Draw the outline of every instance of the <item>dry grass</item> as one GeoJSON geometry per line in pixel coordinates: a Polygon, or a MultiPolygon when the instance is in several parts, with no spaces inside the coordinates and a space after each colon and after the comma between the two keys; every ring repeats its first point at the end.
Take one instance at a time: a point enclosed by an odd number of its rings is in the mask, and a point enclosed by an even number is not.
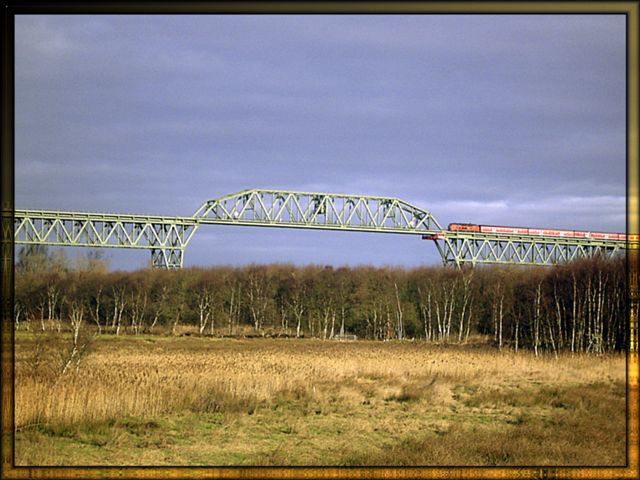
{"type": "Polygon", "coordinates": [[[76,372],[75,368],[60,378],[45,369],[33,367],[33,338],[21,335],[16,344],[15,422],[18,429],[15,458],[19,464],[221,464],[454,465],[558,465],[623,464],[625,456],[625,361],[623,356],[538,358],[526,353],[497,352],[486,348],[430,345],[416,342],[359,342],[339,343],[310,340],[250,340],[150,337],[100,338],[76,372]]]}

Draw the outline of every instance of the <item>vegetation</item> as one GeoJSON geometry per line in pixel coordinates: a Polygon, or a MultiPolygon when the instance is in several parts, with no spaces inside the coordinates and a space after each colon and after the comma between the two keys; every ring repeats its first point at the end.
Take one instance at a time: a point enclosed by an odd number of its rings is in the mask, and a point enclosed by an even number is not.
{"type": "Polygon", "coordinates": [[[108,272],[103,260],[95,253],[71,266],[63,256],[41,248],[20,252],[16,275],[15,414],[15,458],[18,465],[620,465],[625,464],[625,348],[627,337],[624,260],[595,258],[551,268],[401,269],[364,267],[350,268],[281,265],[108,272]],[[357,334],[356,342],[329,341],[348,337],[357,334]]]}
{"type": "Polygon", "coordinates": [[[532,352],[500,351],[479,343],[483,339],[470,337],[468,345],[436,345],[421,341],[387,341],[328,342],[316,339],[231,339],[137,335],[98,335],[79,365],[60,375],[64,359],[51,355],[71,340],[69,335],[45,332],[16,333],[15,448],[18,465],[522,465],[622,465],[625,461],[625,355],[536,355],[532,352]],[[41,366],[35,367],[38,337],[51,335],[48,350],[39,352],[41,366]]]}
{"type": "Polygon", "coordinates": [[[555,267],[494,267],[456,270],[442,267],[425,267],[409,270],[393,268],[268,265],[252,265],[245,267],[190,268],[179,271],[145,269],[133,272],[107,272],[95,258],[74,269],[66,268],[59,262],[43,260],[41,252],[33,256],[37,268],[32,268],[28,255],[21,256],[16,275],[15,327],[29,330],[74,329],[72,322],[91,324],[100,333],[124,334],[185,333],[214,336],[286,336],[331,339],[340,334],[353,334],[362,340],[423,339],[436,342],[464,343],[474,334],[488,334],[497,348],[530,349],[535,353],[568,351],[600,354],[624,350],[627,341],[626,314],[626,283],[624,259],[593,258],[555,267]],[[52,265],[43,272],[42,265],[52,265]]]}

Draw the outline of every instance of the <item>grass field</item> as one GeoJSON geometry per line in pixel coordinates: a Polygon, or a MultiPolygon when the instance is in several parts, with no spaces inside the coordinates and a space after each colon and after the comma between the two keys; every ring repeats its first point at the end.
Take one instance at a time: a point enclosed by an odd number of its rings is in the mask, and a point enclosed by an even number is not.
{"type": "Polygon", "coordinates": [[[17,465],[542,465],[621,465],[625,463],[625,356],[535,357],[529,353],[499,352],[483,345],[441,346],[417,342],[331,342],[285,339],[224,339],[150,336],[98,337],[79,363],[60,376],[60,346],[67,340],[53,334],[44,341],[24,332],[16,337],[15,449],[17,465]]]}

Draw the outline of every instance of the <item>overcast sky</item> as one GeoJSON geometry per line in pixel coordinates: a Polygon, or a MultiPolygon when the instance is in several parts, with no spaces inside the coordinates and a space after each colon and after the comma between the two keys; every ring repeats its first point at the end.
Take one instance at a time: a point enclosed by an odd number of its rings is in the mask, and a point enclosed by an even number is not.
{"type": "MultiPolygon", "coordinates": [[[[610,231],[625,231],[625,16],[619,15],[424,15],[266,16],[20,16],[15,19],[15,199],[17,208],[179,215],[192,215],[205,200],[252,187],[395,196],[429,210],[443,226],[452,221],[610,231]]],[[[280,262],[332,264],[419,265],[440,261],[434,246],[413,236],[206,225],[197,231],[185,253],[185,265],[238,264],[280,262]]],[[[149,262],[148,252],[109,250],[112,268],[137,268],[149,262]]]]}

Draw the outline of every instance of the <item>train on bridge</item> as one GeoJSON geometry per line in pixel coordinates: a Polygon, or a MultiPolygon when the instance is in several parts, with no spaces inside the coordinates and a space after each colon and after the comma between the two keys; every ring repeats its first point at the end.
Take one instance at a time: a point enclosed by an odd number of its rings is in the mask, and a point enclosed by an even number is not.
{"type": "Polygon", "coordinates": [[[638,234],[517,227],[463,223],[450,223],[447,229],[442,227],[429,211],[394,197],[369,196],[295,191],[250,189],[207,200],[192,216],[182,217],[33,210],[14,210],[14,243],[88,247],[137,248],[150,250],[153,266],[167,268],[182,268],[183,253],[197,228],[204,224],[318,229],[363,232],[421,234],[424,240],[433,240],[445,264],[453,265],[490,263],[505,264],[550,265],[599,254],[613,256],[624,250],[637,248],[638,234]]]}
{"type": "MultiPolygon", "coordinates": [[[[491,233],[517,235],[522,235],[575,238],[585,239],[612,240],[626,241],[628,236],[624,233],[602,232],[596,232],[576,230],[564,230],[554,229],[532,228],[505,226],[485,225],[466,223],[451,223],[447,226],[449,231],[464,231],[486,233],[491,233]]],[[[638,235],[629,235],[629,240],[637,240],[638,235]]]]}

